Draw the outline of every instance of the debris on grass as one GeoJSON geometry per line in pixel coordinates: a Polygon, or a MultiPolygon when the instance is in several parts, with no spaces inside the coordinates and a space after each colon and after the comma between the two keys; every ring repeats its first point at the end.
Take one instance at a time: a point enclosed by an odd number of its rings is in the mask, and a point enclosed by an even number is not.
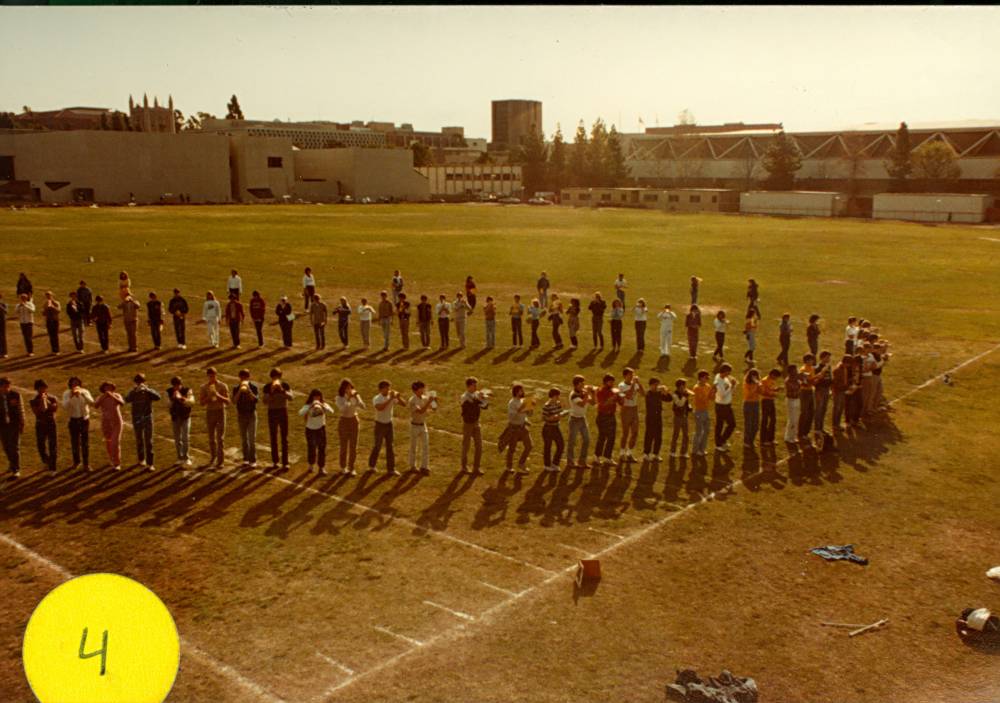
{"type": "Polygon", "coordinates": [[[667,699],[687,703],[757,703],[759,696],[755,679],[737,677],[727,670],[723,670],[718,677],[709,677],[703,680],[693,670],[688,669],[678,671],[675,683],[665,685],[667,699]]]}
{"type": "Polygon", "coordinates": [[[989,569],[986,573],[986,577],[990,579],[995,581],[1000,582],[1000,566],[989,569]]]}
{"type": "Polygon", "coordinates": [[[854,552],[854,548],[852,544],[846,545],[828,545],[820,547],[812,548],[810,552],[823,558],[830,561],[845,560],[862,565],[866,565],[869,563],[868,559],[859,555],[854,552]]]}
{"type": "Polygon", "coordinates": [[[990,610],[984,607],[978,608],[967,608],[963,610],[960,616],[956,621],[956,631],[963,642],[976,645],[987,645],[993,647],[1000,647],[1000,617],[992,614],[990,610]]]}
{"type": "Polygon", "coordinates": [[[889,625],[889,621],[886,617],[885,619],[881,619],[869,625],[863,626],[849,633],[849,637],[853,637],[873,631],[885,628],[889,625]]]}

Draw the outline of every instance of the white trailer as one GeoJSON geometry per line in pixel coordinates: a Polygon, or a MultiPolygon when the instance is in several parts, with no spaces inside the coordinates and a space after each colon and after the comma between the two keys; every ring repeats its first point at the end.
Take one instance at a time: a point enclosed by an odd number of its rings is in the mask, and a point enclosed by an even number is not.
{"type": "Polygon", "coordinates": [[[740,197],[740,212],[747,214],[783,215],[804,216],[821,216],[828,217],[844,215],[847,207],[847,196],[837,192],[815,191],[752,191],[742,193],[740,197]]]}
{"type": "Polygon", "coordinates": [[[993,196],[982,194],[913,193],[883,193],[874,195],[873,204],[873,218],[930,222],[980,223],[985,221],[988,209],[992,206],[993,196]]]}

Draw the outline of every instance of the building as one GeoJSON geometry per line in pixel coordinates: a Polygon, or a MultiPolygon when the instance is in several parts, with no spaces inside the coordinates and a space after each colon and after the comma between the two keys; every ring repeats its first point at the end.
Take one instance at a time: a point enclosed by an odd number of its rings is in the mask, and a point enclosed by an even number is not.
{"type": "Polygon", "coordinates": [[[172,96],[168,96],[168,104],[165,108],[160,106],[155,95],[153,107],[149,105],[148,96],[144,93],[142,106],[134,102],[130,94],[129,99],[129,111],[130,123],[135,131],[170,133],[176,133],[177,131],[174,107],[172,96]]]}
{"type": "Polygon", "coordinates": [[[430,198],[429,179],[413,167],[413,152],[407,149],[376,149],[346,148],[325,150],[294,150],[293,157],[295,180],[293,190],[296,198],[314,201],[333,201],[348,195],[356,201],[363,198],[411,201],[426,201],[430,198]]]}
{"type": "Polygon", "coordinates": [[[700,189],[696,188],[680,189],[620,188],[563,188],[560,195],[560,204],[576,207],[606,207],[610,206],[658,209],[670,212],[737,212],[739,208],[739,192],[728,189],[700,189]]]}
{"type": "Polygon", "coordinates": [[[206,119],[202,125],[202,130],[237,136],[286,138],[298,149],[319,149],[345,147],[365,147],[382,148],[387,146],[386,134],[366,127],[328,122],[291,122],[218,119],[206,119]]]}
{"type": "Polygon", "coordinates": [[[848,198],[844,193],[813,191],[753,191],[741,193],[739,201],[739,212],[746,214],[756,214],[798,216],[817,216],[826,217],[841,216],[847,213],[848,198]]]}
{"type": "Polygon", "coordinates": [[[981,194],[913,193],[883,193],[874,195],[873,214],[874,219],[889,219],[931,222],[979,223],[986,221],[994,200],[993,196],[981,194]]]}
{"type": "Polygon", "coordinates": [[[516,149],[523,144],[526,137],[531,134],[540,134],[544,132],[542,116],[542,102],[532,100],[508,100],[492,100],[492,131],[491,148],[500,151],[508,151],[516,149]]]}
{"type": "Polygon", "coordinates": [[[521,167],[516,165],[485,165],[481,165],[417,167],[418,171],[427,178],[431,197],[437,199],[466,199],[483,195],[492,195],[502,197],[521,194],[522,188],[521,167]]]}
{"type": "MultiPolygon", "coordinates": [[[[749,129],[734,130],[738,124],[708,127],[652,128],[641,134],[622,134],[623,149],[631,176],[640,185],[659,187],[677,185],[754,190],[767,177],[760,160],[780,128],[781,124],[743,125],[749,129]]],[[[862,125],[844,131],[792,132],[787,135],[803,154],[802,167],[796,177],[796,187],[806,190],[835,191],[866,198],[890,189],[890,180],[883,163],[895,145],[897,125],[862,125]]],[[[1000,120],[910,125],[911,149],[930,141],[944,141],[956,151],[962,177],[945,185],[950,191],[1000,194],[1000,120]]],[[[914,182],[915,189],[940,189],[946,184],[914,182]]]]}
{"type": "Polygon", "coordinates": [[[15,123],[19,128],[45,130],[95,130],[102,129],[102,118],[106,124],[111,124],[112,112],[109,108],[87,107],[69,107],[56,110],[38,112],[34,111],[27,111],[14,116],[15,123]]]}

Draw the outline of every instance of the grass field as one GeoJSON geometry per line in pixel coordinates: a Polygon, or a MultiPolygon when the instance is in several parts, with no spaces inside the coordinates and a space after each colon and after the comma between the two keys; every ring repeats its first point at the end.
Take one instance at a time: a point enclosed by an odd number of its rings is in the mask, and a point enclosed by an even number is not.
{"type": "MultiPolygon", "coordinates": [[[[208,349],[203,326],[189,326],[188,350],[176,350],[168,328],[163,352],[154,355],[141,328],[139,355],[125,353],[120,321],[112,331],[112,355],[48,355],[46,339],[38,337],[35,358],[23,357],[16,324],[7,325],[12,355],[0,367],[22,389],[41,376],[58,388],[75,372],[93,389],[106,377],[123,387],[141,369],[159,389],[176,373],[197,384],[210,363],[229,376],[248,366],[259,381],[276,364],[297,392],[319,386],[331,397],[346,374],[369,400],[382,377],[403,388],[419,377],[446,400],[431,423],[431,475],[324,477],[306,473],[302,426],[293,420],[291,472],[167,468],[173,456],[167,411],[156,409],[158,472],[42,473],[34,449],[33,418],[22,441],[23,478],[0,485],[0,564],[5,601],[0,606],[0,700],[32,701],[20,664],[21,635],[36,602],[70,575],[109,570],[135,578],[155,591],[170,608],[183,639],[181,668],[170,701],[658,701],[679,667],[715,676],[722,667],[757,679],[765,702],[983,701],[1000,699],[1000,657],[962,646],[952,625],[961,608],[982,604],[1000,610],[1000,591],[982,575],[1000,562],[997,464],[988,429],[1000,412],[1000,287],[995,230],[973,227],[725,216],[675,216],[643,211],[444,205],[45,209],[0,212],[4,297],[11,305],[18,271],[63,299],[81,277],[106,297],[115,297],[117,271],[127,269],[137,292],[181,290],[196,304],[207,289],[221,292],[232,267],[273,306],[282,293],[296,301],[302,269],[312,265],[325,300],[375,298],[400,267],[410,296],[454,294],[469,273],[504,309],[514,292],[531,297],[539,270],[546,269],[561,299],[602,291],[609,299],[619,270],[652,308],[687,303],[687,277],[701,275],[703,312],[723,308],[739,319],[748,277],[760,282],[763,315],[757,357],[767,367],[777,352],[777,320],[786,309],[795,323],[792,357],[804,354],[806,317],[816,311],[825,319],[823,347],[840,349],[844,320],[852,314],[872,319],[894,347],[884,381],[893,412],[865,430],[841,437],[836,454],[764,457],[740,452],[608,471],[541,472],[539,422],[529,476],[504,478],[495,448],[487,443],[483,478],[459,476],[458,398],[466,375],[477,375],[498,397],[483,416],[484,440],[494,441],[504,426],[507,389],[515,379],[537,393],[583,372],[592,383],[628,364],[669,381],[712,366],[709,327],[696,366],[679,347],[669,361],[657,356],[652,322],[645,355],[636,353],[629,316],[623,353],[591,353],[586,315],[579,350],[553,352],[548,324],[540,351],[510,350],[506,321],[498,322],[498,349],[485,352],[479,309],[470,320],[468,349],[428,352],[359,352],[357,321],[351,322],[352,349],[342,353],[329,330],[327,352],[314,353],[309,331],[297,321],[295,349],[281,350],[277,327],[269,324],[265,349],[248,344],[253,330],[244,330],[244,350],[208,349]],[[827,563],[807,553],[814,545],[852,543],[872,564],[827,563]],[[595,590],[579,591],[572,580],[576,559],[601,557],[604,577],[595,590]],[[889,629],[852,639],[819,621],[867,623],[890,617],[889,629]],[[933,380],[952,369],[952,386],[933,380]]],[[[191,432],[196,461],[207,458],[203,414],[196,410],[191,432]]],[[[397,412],[396,456],[405,471],[409,418],[397,412]]],[[[91,431],[92,464],[105,464],[97,425],[91,431]]],[[[60,418],[60,465],[68,467],[69,441],[60,418]]],[[[741,360],[742,335],[729,334],[729,357],[741,360]]],[[[226,441],[234,455],[239,440],[232,412],[226,441]]],[[[371,446],[371,424],[362,424],[360,456],[371,446]]],[[[136,455],[126,426],[126,465],[136,455]]],[[[263,417],[257,442],[268,443],[263,417]]],[[[336,466],[336,431],[328,447],[336,466]]],[[[673,341],[685,341],[680,321],[673,341]]]]}

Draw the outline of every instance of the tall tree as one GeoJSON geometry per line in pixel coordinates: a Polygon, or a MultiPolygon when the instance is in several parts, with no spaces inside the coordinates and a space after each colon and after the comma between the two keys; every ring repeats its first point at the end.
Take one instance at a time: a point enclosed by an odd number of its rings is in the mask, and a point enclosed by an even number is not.
{"type": "Polygon", "coordinates": [[[782,130],[775,136],[773,141],[763,155],[762,164],[769,175],[766,181],[767,188],[771,190],[788,190],[793,187],[796,173],[802,166],[802,155],[796,144],[782,130]]]}
{"type": "Polygon", "coordinates": [[[108,118],[108,114],[106,112],[101,114],[100,119],[100,130],[110,130],[110,123],[108,118]]]}
{"type": "Polygon", "coordinates": [[[523,144],[518,151],[517,158],[522,164],[522,184],[525,192],[528,196],[532,196],[537,192],[545,189],[547,180],[547,148],[544,142],[544,136],[539,132],[531,132],[525,138],[523,144]]]}
{"type": "Polygon", "coordinates": [[[567,162],[566,145],[561,131],[561,127],[557,122],[557,129],[553,137],[552,145],[549,151],[548,171],[549,183],[549,189],[557,193],[567,184],[567,162]]]}
{"type": "Polygon", "coordinates": [[[569,168],[569,180],[574,185],[579,186],[594,185],[587,182],[587,174],[586,170],[588,143],[587,133],[583,122],[581,119],[577,127],[574,138],[573,150],[570,157],[569,168]]]}
{"type": "Polygon", "coordinates": [[[175,109],[173,116],[174,116],[175,130],[176,132],[180,132],[183,128],[185,124],[185,118],[180,110],[175,109]]]}
{"type": "Polygon", "coordinates": [[[906,122],[901,122],[896,134],[894,147],[885,161],[884,165],[891,180],[890,190],[894,192],[903,192],[907,189],[906,182],[912,173],[913,167],[910,136],[906,122]]]}
{"type": "Polygon", "coordinates": [[[958,156],[950,145],[942,141],[926,141],[912,152],[912,161],[914,174],[919,178],[930,179],[958,179],[961,175],[961,169],[958,162],[958,156]]]}
{"type": "Polygon", "coordinates": [[[586,159],[585,172],[587,177],[588,185],[597,186],[607,185],[608,178],[607,157],[608,136],[606,127],[602,118],[598,117],[593,124],[590,133],[590,140],[586,150],[586,159]]]}
{"type": "Polygon", "coordinates": [[[234,93],[227,105],[227,112],[226,119],[232,119],[241,120],[245,119],[240,104],[236,95],[234,93]]]}
{"type": "Polygon", "coordinates": [[[413,164],[415,167],[430,166],[433,162],[433,157],[430,148],[425,144],[415,140],[411,145],[411,149],[413,153],[413,164]]]}
{"type": "Polygon", "coordinates": [[[14,118],[14,114],[10,112],[0,112],[0,129],[13,129],[15,126],[14,118]]]}
{"type": "Polygon", "coordinates": [[[608,179],[608,185],[617,187],[625,185],[629,177],[629,169],[626,162],[620,137],[615,125],[612,125],[608,134],[607,147],[607,158],[606,162],[608,179]]]}
{"type": "Polygon", "coordinates": [[[125,131],[126,127],[125,128],[124,114],[119,111],[113,111],[111,119],[111,129],[114,131],[125,131]]]}

